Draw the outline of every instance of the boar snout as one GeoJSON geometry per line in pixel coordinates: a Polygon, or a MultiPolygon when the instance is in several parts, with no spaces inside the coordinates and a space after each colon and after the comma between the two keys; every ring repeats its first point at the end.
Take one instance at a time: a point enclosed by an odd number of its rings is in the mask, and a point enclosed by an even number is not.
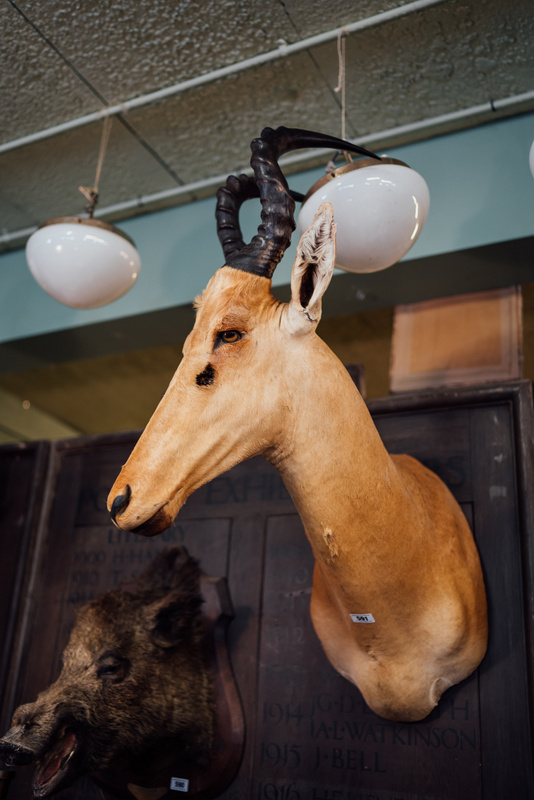
{"type": "Polygon", "coordinates": [[[31,726],[33,717],[33,712],[31,704],[19,708],[13,717],[12,726],[8,732],[0,739],[0,762],[4,764],[7,768],[27,765],[36,759],[36,754],[31,742],[28,741],[28,730],[31,726]]]}
{"type": "Polygon", "coordinates": [[[8,768],[22,766],[35,762],[36,768],[33,783],[33,797],[45,797],[78,777],[76,763],[79,759],[80,740],[78,734],[84,729],[64,707],[64,703],[58,702],[48,711],[41,702],[20,706],[15,712],[11,728],[0,740],[0,763],[4,763],[8,768]]]}
{"type": "Polygon", "coordinates": [[[35,756],[34,752],[30,749],[7,739],[7,738],[0,739],[0,762],[4,768],[8,769],[14,767],[23,766],[29,764],[34,760],[35,756]]]}

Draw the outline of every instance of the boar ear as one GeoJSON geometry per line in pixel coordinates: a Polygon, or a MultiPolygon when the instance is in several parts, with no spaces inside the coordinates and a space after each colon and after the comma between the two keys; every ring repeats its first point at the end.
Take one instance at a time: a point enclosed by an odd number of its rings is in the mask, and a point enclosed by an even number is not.
{"type": "Polygon", "coordinates": [[[201,574],[198,562],[190,556],[185,546],[176,546],[162,551],[136,580],[135,591],[145,591],[160,597],[172,590],[180,589],[185,593],[197,593],[201,574]]]}
{"type": "Polygon", "coordinates": [[[154,644],[163,648],[170,648],[190,640],[195,631],[196,623],[200,618],[200,607],[203,601],[200,594],[192,593],[186,594],[182,591],[178,590],[171,592],[162,599],[148,606],[146,610],[146,621],[149,634],[154,644]]]}

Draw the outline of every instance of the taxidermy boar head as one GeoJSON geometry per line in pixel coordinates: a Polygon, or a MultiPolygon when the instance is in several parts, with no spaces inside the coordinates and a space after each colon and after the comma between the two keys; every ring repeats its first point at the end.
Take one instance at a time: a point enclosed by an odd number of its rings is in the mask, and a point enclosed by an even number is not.
{"type": "Polygon", "coordinates": [[[213,733],[214,715],[210,675],[206,663],[200,589],[200,569],[184,548],[177,547],[160,554],[136,582],[132,590],[119,589],[105,593],[81,607],[62,658],[63,666],[58,680],[39,695],[35,702],[20,706],[14,713],[11,728],[0,741],[0,759],[8,768],[36,762],[33,789],[35,797],[45,797],[64,788],[83,775],[97,773],[116,767],[132,774],[133,782],[142,782],[146,765],[156,765],[169,751],[190,767],[208,763],[213,733]]]}

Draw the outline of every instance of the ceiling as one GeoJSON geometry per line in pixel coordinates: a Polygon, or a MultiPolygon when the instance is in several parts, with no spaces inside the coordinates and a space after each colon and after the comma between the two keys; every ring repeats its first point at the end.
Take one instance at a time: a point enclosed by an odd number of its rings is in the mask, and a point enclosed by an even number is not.
{"type": "MultiPolygon", "coordinates": [[[[335,90],[339,82],[338,36],[342,27],[345,50],[345,136],[376,148],[412,141],[534,109],[534,17],[532,0],[331,0],[0,0],[0,251],[22,246],[33,229],[49,218],[80,213],[86,202],[77,187],[94,185],[105,115],[113,119],[99,183],[98,217],[115,220],[212,194],[229,173],[248,167],[249,143],[265,125],[288,125],[341,135],[343,93],[335,90]]],[[[180,344],[76,362],[50,364],[42,369],[0,375],[0,441],[109,431],[144,426],[179,360],[180,344]],[[46,425],[58,420],[65,426],[56,432],[46,425]]],[[[381,365],[379,392],[387,385],[387,364],[391,327],[391,312],[328,322],[321,332],[343,359],[381,365]],[[356,350],[351,346],[358,331],[361,339],[356,350]]],[[[286,172],[325,162],[323,154],[304,153],[286,162],[286,172]]]]}
{"type": "Polygon", "coordinates": [[[81,213],[85,202],[77,186],[93,186],[103,128],[102,115],[109,113],[113,120],[99,184],[101,217],[117,219],[214,192],[224,175],[248,167],[249,142],[267,124],[300,127],[341,134],[341,92],[336,92],[339,74],[338,32],[345,27],[346,136],[372,145],[408,141],[534,108],[534,16],[531,0],[419,0],[408,4],[395,0],[133,0],[0,0],[0,108],[0,250],[22,245],[33,227],[55,216],[81,213]]]}

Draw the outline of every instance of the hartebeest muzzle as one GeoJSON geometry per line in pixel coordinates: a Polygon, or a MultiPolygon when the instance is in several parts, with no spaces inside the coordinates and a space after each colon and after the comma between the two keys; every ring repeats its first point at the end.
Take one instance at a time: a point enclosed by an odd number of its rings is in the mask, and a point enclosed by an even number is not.
{"type": "MultiPolygon", "coordinates": [[[[154,514],[140,525],[130,529],[134,532],[149,537],[160,534],[172,524],[173,520],[173,516],[169,514],[163,506],[154,514]]],[[[130,485],[126,484],[124,492],[115,497],[110,510],[110,515],[115,525],[120,528],[120,515],[126,511],[130,503],[132,496],[132,491],[130,485]]]]}

